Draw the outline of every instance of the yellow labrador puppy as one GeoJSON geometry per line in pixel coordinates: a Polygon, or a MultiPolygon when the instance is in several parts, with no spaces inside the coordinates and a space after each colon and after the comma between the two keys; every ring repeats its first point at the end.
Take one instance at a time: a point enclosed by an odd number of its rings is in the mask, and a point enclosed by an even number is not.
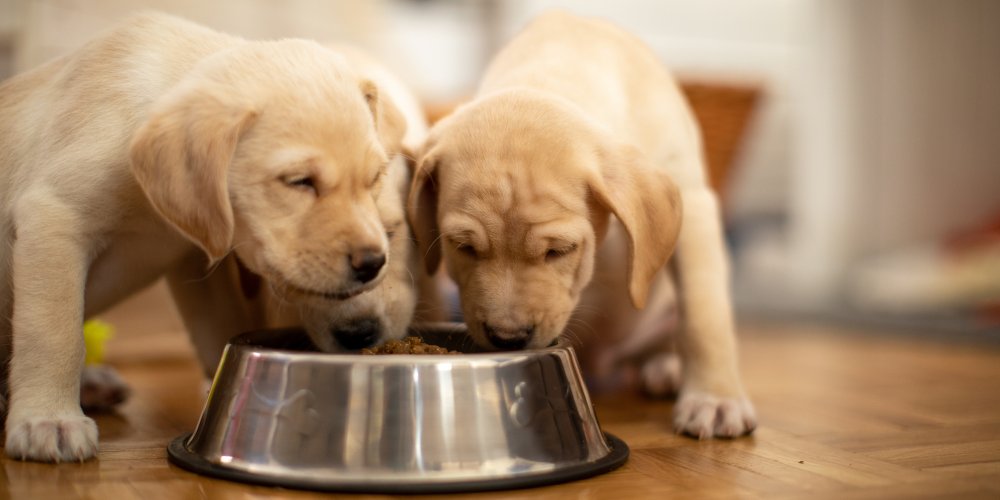
{"type": "Polygon", "coordinates": [[[678,342],[684,366],[674,423],[678,431],[700,437],[735,436],[750,432],[755,426],[754,410],[745,396],[737,373],[733,321],[727,293],[727,273],[718,203],[706,180],[698,128],[676,84],[653,53],[637,39],[608,23],[553,12],[540,16],[495,57],[474,100],[433,127],[413,179],[409,207],[421,249],[431,270],[442,258],[460,290],[462,310],[471,334],[481,345],[507,349],[544,347],[568,329],[583,338],[585,371],[609,366],[634,353],[652,353],[643,369],[648,390],[667,392],[678,374],[676,359],[657,349],[674,310],[674,287],[666,264],[677,244],[676,263],[685,323],[678,342]]]}
{"type": "Polygon", "coordinates": [[[79,382],[84,350],[80,324],[85,319],[166,273],[176,282],[207,275],[206,265],[234,252],[248,268],[296,295],[341,300],[373,288],[382,278],[388,243],[374,199],[390,156],[397,149],[405,127],[397,111],[372,83],[358,76],[342,59],[316,43],[298,40],[252,42],[221,34],[169,16],[149,14],[136,17],[73,53],[0,85],[0,291],[0,323],[0,338],[12,338],[5,451],[10,457],[44,461],[84,460],[97,452],[97,428],[80,409],[79,382]]]}
{"type": "Polygon", "coordinates": [[[271,326],[303,325],[316,346],[325,351],[355,350],[405,336],[419,300],[422,304],[418,314],[422,319],[441,319],[433,313],[441,309],[431,278],[425,274],[415,251],[413,238],[405,213],[405,203],[410,181],[410,169],[405,156],[420,146],[426,138],[428,126],[421,104],[402,81],[369,55],[355,48],[341,45],[327,45],[335,52],[343,56],[356,72],[377,85],[381,92],[393,102],[405,120],[406,131],[402,141],[403,152],[390,161],[377,201],[377,205],[389,239],[389,249],[385,277],[375,288],[348,299],[333,303],[287,297],[282,288],[271,283],[264,287],[261,295],[267,324],[271,326]]]}

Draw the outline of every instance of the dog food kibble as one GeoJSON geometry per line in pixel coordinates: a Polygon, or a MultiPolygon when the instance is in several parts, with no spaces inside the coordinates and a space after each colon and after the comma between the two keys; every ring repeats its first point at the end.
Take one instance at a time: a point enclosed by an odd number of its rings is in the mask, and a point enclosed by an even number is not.
{"type": "Polygon", "coordinates": [[[460,352],[447,349],[439,346],[424,343],[420,337],[410,336],[400,340],[390,340],[380,346],[373,348],[366,348],[361,350],[361,354],[369,355],[388,354],[461,354],[460,352]]]}

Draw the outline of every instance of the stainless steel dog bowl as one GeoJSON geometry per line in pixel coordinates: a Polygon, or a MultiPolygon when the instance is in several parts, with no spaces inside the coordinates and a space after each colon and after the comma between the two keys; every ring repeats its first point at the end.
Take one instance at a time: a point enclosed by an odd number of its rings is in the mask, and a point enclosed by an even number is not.
{"type": "Polygon", "coordinates": [[[198,473],[246,482],[318,490],[389,493],[423,493],[506,489],[562,482],[608,472],[624,463],[630,451],[624,442],[600,430],[572,348],[562,343],[544,349],[513,352],[472,352],[463,326],[454,324],[440,324],[413,330],[428,342],[468,353],[459,355],[383,355],[333,354],[314,352],[303,330],[254,331],[235,338],[226,349],[199,423],[193,433],[176,438],[167,448],[172,463],[198,473]]]}

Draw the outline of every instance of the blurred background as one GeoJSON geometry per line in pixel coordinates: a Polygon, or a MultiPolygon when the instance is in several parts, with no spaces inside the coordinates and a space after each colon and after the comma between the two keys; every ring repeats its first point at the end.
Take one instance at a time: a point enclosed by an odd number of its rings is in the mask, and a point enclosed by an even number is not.
{"type": "Polygon", "coordinates": [[[734,294],[741,315],[814,319],[894,328],[912,334],[926,333],[1000,340],[1000,2],[985,0],[626,0],[608,1],[479,0],[175,0],[0,0],[0,77],[6,78],[70,51],[137,9],[168,11],[222,31],[250,38],[302,37],[355,43],[378,55],[419,93],[434,118],[469,96],[491,55],[538,11],[555,7],[612,20],[643,38],[682,81],[705,132],[707,158],[724,204],[733,260],[734,294]]]}

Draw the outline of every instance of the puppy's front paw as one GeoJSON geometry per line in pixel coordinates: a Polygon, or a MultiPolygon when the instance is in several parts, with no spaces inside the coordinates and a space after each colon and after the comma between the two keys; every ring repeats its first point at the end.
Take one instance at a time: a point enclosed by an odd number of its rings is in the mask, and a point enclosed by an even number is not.
{"type": "Polygon", "coordinates": [[[19,419],[7,418],[5,451],[8,456],[16,459],[49,462],[82,461],[94,457],[97,452],[98,433],[95,421],[81,414],[71,414],[19,419]]]}
{"type": "Polygon", "coordinates": [[[86,411],[107,411],[127,400],[131,392],[127,385],[112,367],[105,365],[89,365],[84,367],[81,377],[80,398],[82,408],[86,411]]]}
{"type": "Polygon", "coordinates": [[[674,407],[674,428],[678,432],[702,439],[717,437],[732,438],[751,433],[757,425],[754,408],[746,397],[721,397],[705,392],[694,390],[685,390],[681,395],[674,407]]]}

